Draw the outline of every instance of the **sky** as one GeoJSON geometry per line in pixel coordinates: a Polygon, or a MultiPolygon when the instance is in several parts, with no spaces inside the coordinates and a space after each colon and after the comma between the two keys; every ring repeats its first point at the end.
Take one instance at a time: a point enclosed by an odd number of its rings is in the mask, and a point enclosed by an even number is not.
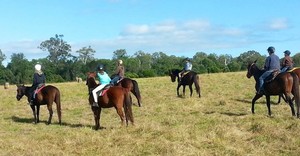
{"type": "Polygon", "coordinates": [[[94,57],[100,59],[111,59],[115,50],[125,49],[130,57],[140,50],[151,54],[155,52],[163,52],[168,55],[192,57],[198,52],[213,53],[218,55],[227,54],[236,57],[245,52],[253,49],[263,55],[267,55],[266,49],[270,46],[275,46],[278,57],[283,57],[283,50],[290,50],[294,54],[300,52],[300,19],[299,15],[300,1],[296,0],[0,0],[0,48],[7,57],[3,64],[10,62],[10,58],[13,53],[23,53],[28,60],[41,58],[45,58],[49,53],[38,48],[40,43],[53,37],[57,34],[64,34],[63,39],[72,46],[72,55],[79,56],[76,51],[84,47],[91,46],[96,52],[94,57]]]}

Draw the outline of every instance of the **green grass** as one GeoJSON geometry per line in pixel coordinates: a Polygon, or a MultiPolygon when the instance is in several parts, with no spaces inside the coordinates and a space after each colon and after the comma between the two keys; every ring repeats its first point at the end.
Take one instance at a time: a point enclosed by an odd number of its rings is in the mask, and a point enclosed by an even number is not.
{"type": "MultiPolygon", "coordinates": [[[[122,127],[115,109],[103,109],[101,117],[101,126],[106,128],[97,131],[93,130],[94,122],[92,112],[88,103],[87,86],[83,83],[77,83],[73,82],[52,84],[60,89],[62,97],[62,126],[58,125],[57,115],[55,110],[51,125],[46,125],[48,114],[46,107],[42,105],[40,117],[41,123],[33,124],[31,109],[24,98],[20,101],[16,101],[16,87],[11,85],[9,89],[0,88],[1,103],[0,108],[0,155],[123,155],[252,155],[298,155],[300,151],[300,136],[298,132],[300,128],[300,120],[292,117],[289,106],[285,103],[277,104],[277,97],[272,97],[272,117],[268,117],[264,98],[258,100],[255,108],[256,114],[251,114],[251,101],[254,95],[254,78],[247,79],[244,72],[231,73],[207,74],[200,75],[201,93],[202,97],[198,98],[194,92],[194,97],[189,97],[189,89],[187,88],[185,98],[176,97],[176,83],[172,83],[169,77],[163,77],[136,79],[139,84],[143,100],[142,107],[132,107],[135,119],[135,126],[122,127]]],[[[134,104],[138,102],[133,98],[134,104]]]]}

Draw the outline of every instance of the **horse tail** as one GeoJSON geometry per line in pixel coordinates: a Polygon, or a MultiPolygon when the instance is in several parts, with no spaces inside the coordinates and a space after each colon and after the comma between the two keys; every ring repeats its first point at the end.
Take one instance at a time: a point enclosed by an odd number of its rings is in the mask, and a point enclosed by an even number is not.
{"type": "Polygon", "coordinates": [[[299,76],[298,78],[297,74],[293,73],[290,74],[293,76],[293,85],[292,89],[295,101],[297,112],[297,117],[299,117],[300,113],[299,115],[300,109],[300,100],[299,85],[299,76]]]}
{"type": "Polygon", "coordinates": [[[126,120],[128,126],[128,120],[130,120],[133,125],[134,123],[134,122],[132,110],[132,100],[130,94],[127,90],[125,90],[124,97],[124,107],[126,119],[126,120]]]}
{"type": "Polygon", "coordinates": [[[139,107],[141,107],[141,97],[140,92],[137,81],[136,80],[132,80],[133,87],[133,91],[132,92],[135,96],[137,98],[139,107]]]}
{"type": "Polygon", "coordinates": [[[54,100],[56,104],[58,117],[59,121],[59,124],[61,124],[61,101],[60,96],[60,92],[56,87],[55,99],[54,100]]]}
{"type": "Polygon", "coordinates": [[[201,97],[200,88],[199,77],[196,73],[193,78],[194,83],[195,85],[196,91],[199,96],[200,97],[201,97]]]}

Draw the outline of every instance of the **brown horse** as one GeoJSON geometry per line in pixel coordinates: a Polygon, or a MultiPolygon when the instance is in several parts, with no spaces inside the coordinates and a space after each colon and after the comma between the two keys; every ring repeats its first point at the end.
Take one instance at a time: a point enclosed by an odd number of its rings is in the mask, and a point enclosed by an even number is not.
{"type": "MultiPolygon", "coordinates": [[[[280,73],[275,79],[270,82],[266,82],[264,86],[264,94],[266,98],[269,116],[271,116],[270,101],[270,96],[273,95],[284,95],[289,104],[293,116],[295,116],[295,112],[292,97],[293,94],[295,100],[297,111],[297,117],[299,117],[299,112],[300,110],[299,105],[300,101],[299,88],[299,79],[297,75],[293,73],[286,72],[284,73],[280,73]]],[[[265,72],[256,66],[256,60],[252,63],[248,64],[247,70],[247,78],[251,78],[251,76],[253,76],[256,82],[256,90],[258,90],[259,77],[265,72]]],[[[252,100],[252,112],[254,115],[254,107],[256,100],[263,96],[262,94],[256,94],[252,100]]]]}
{"type": "Polygon", "coordinates": [[[199,77],[196,72],[192,71],[189,72],[182,77],[181,81],[179,81],[179,73],[182,71],[178,69],[171,69],[173,70],[169,70],[169,76],[171,77],[171,81],[174,82],[176,81],[176,77],[178,82],[177,91],[177,96],[179,96],[179,89],[182,84],[183,86],[183,96],[185,96],[185,86],[188,85],[190,90],[190,97],[192,96],[193,92],[192,88],[192,84],[194,83],[196,90],[197,93],[200,99],[201,95],[200,92],[199,77]]]}
{"type": "MultiPolygon", "coordinates": [[[[300,81],[300,67],[295,67],[295,68],[293,68],[294,69],[288,70],[287,72],[292,72],[295,73],[298,77],[299,78],[299,81],[300,81]]],[[[278,103],[280,103],[281,100],[281,97],[284,99],[285,102],[287,102],[284,96],[279,96],[278,103]]],[[[300,82],[299,82],[300,83],[300,82]]]]}
{"type": "MultiPolygon", "coordinates": [[[[116,86],[123,86],[121,87],[126,88],[130,90],[137,99],[138,103],[138,106],[141,107],[142,103],[141,104],[142,99],[141,101],[141,96],[138,83],[136,82],[138,81],[128,78],[125,78],[121,79],[121,80],[117,82],[116,86]]],[[[95,77],[96,77],[96,73],[95,72],[91,72],[90,74],[95,77]]],[[[111,78],[112,78],[116,75],[112,75],[111,78]]]]}
{"type": "MultiPolygon", "coordinates": [[[[33,105],[30,105],[33,112],[34,120],[35,123],[39,123],[39,115],[40,105],[47,105],[48,110],[49,112],[49,116],[47,124],[51,124],[52,116],[53,114],[52,105],[54,101],[56,104],[57,112],[58,116],[59,124],[61,124],[61,108],[60,95],[60,91],[56,87],[49,85],[43,88],[36,94],[36,98],[33,101],[33,105]]],[[[18,101],[25,95],[27,98],[28,102],[29,102],[31,98],[30,93],[31,87],[27,87],[23,85],[17,85],[17,93],[16,97],[18,101]]]]}
{"type": "Polygon", "coordinates": [[[122,87],[116,86],[110,87],[103,96],[98,97],[98,103],[99,107],[95,107],[91,105],[94,101],[92,93],[92,90],[98,86],[98,85],[95,80],[95,73],[88,73],[86,83],[87,87],[88,85],[89,95],[89,102],[91,106],[91,108],[94,114],[95,125],[95,129],[98,130],[100,127],[100,117],[102,108],[109,108],[114,107],[116,110],[121,120],[122,125],[124,125],[124,121],[126,120],[126,125],[128,125],[128,119],[134,125],[134,121],[132,111],[132,104],[130,94],[128,89],[122,87]],[[123,108],[124,108],[125,114],[124,116],[123,108]]]}
{"type": "Polygon", "coordinates": [[[130,90],[137,99],[138,103],[138,106],[141,107],[141,97],[137,81],[129,78],[124,78],[115,85],[119,86],[123,86],[121,87],[126,88],[130,90]]]}

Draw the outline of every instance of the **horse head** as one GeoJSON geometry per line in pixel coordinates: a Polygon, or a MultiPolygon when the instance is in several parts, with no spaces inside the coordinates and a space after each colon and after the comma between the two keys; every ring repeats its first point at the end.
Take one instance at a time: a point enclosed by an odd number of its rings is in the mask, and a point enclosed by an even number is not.
{"type": "Polygon", "coordinates": [[[248,63],[247,70],[247,76],[246,74],[247,78],[251,78],[253,75],[255,71],[255,69],[259,68],[256,66],[256,64],[257,60],[256,60],[252,63],[248,63]]]}
{"type": "Polygon", "coordinates": [[[26,87],[23,85],[25,84],[21,85],[17,85],[17,93],[16,97],[18,101],[26,94],[26,87]]]}
{"type": "Polygon", "coordinates": [[[95,81],[96,73],[94,72],[88,72],[87,75],[86,84],[88,87],[89,88],[89,92],[97,86],[96,79],[95,81]]]}
{"type": "Polygon", "coordinates": [[[176,81],[176,77],[178,76],[178,72],[176,75],[175,70],[169,70],[169,76],[171,77],[171,81],[174,82],[176,81]]]}

